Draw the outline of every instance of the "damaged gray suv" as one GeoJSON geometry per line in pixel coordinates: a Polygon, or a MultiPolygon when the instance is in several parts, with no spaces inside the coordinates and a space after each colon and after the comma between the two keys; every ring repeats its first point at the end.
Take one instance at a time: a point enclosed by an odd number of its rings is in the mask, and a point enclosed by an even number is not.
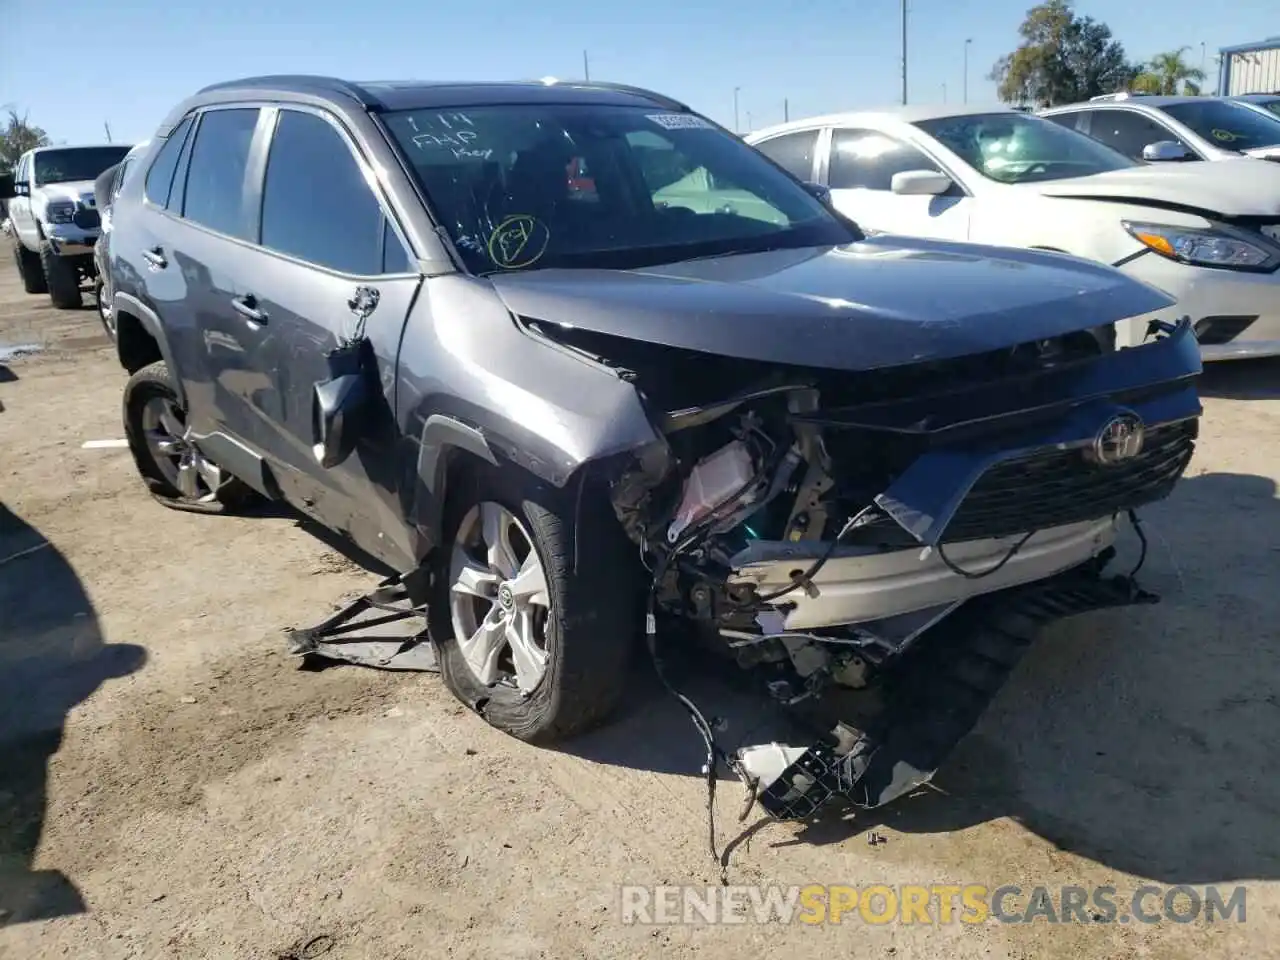
{"type": "Polygon", "coordinates": [[[1080,612],[1154,600],[1125,573],[1109,572],[1114,540],[1140,507],[1167,496],[1191,459],[1200,415],[1198,347],[1186,322],[1155,321],[1143,346],[1114,350],[1114,322],[1171,309],[1170,299],[1108,267],[1049,253],[863,234],[825,204],[821,189],[801,183],[726,130],[666,97],[617,85],[565,83],[351,83],[319,77],[262,77],[208,87],[172,111],[115,203],[110,264],[127,436],[141,474],[158,500],[181,509],[225,510],[265,496],[297,507],[402,573],[366,603],[387,606],[393,593],[426,618],[444,682],[490,723],[523,739],[544,743],[599,724],[618,700],[642,634],[660,668],[669,643],[709,644],[814,732],[800,745],[760,744],[722,755],[702,714],[686,699],[713,760],[724,759],[776,817],[805,816],[835,794],[874,807],[927,779],[992,697],[1041,623],[1080,612]]]}

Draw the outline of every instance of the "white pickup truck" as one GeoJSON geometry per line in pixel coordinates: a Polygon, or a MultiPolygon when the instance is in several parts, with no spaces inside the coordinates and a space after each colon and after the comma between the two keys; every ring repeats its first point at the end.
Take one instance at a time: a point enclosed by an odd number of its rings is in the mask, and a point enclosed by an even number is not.
{"type": "Polygon", "coordinates": [[[58,146],[37,148],[22,155],[14,169],[11,182],[3,183],[0,195],[6,197],[18,272],[27,293],[48,293],[55,307],[70,310],[82,306],[81,284],[95,276],[94,249],[101,227],[93,192],[94,180],[104,170],[123,159],[130,149],[130,144],[106,144],[89,146],[58,146]]]}

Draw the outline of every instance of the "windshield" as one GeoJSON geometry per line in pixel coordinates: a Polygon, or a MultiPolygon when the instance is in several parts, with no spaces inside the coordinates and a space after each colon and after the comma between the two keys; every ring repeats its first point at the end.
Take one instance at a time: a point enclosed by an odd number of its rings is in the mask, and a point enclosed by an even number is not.
{"type": "Polygon", "coordinates": [[[859,238],[793,179],[737,138],[692,114],[663,112],[654,107],[542,104],[394,112],[387,117],[388,126],[468,267],[474,273],[555,267],[629,268],[720,254],[845,243],[859,238]]]}
{"type": "Polygon", "coordinates": [[[1209,142],[1223,149],[1234,151],[1241,151],[1280,144],[1280,116],[1273,119],[1240,103],[1205,98],[1162,107],[1163,111],[1209,142]]]}
{"type": "Polygon", "coordinates": [[[1253,101],[1254,104],[1267,110],[1278,117],[1280,117],[1280,98],[1274,99],[1253,101]]]}
{"type": "Polygon", "coordinates": [[[70,148],[63,150],[42,150],[34,155],[34,186],[41,186],[53,183],[94,180],[109,167],[119,162],[130,150],[129,145],[85,148],[70,148]]]}
{"type": "Polygon", "coordinates": [[[1040,182],[1091,175],[1136,166],[1135,162],[1101,143],[1043,118],[1017,113],[993,113],[941,118],[916,122],[916,126],[936,139],[987,178],[1004,183],[1040,182]]]}

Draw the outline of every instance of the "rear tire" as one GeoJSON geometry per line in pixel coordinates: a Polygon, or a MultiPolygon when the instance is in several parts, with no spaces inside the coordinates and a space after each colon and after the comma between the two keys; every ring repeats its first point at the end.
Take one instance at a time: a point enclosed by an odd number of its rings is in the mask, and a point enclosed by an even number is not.
{"type": "Polygon", "coordinates": [[[125,386],[123,405],[124,425],[130,449],[139,472],[154,498],[171,509],[204,513],[226,513],[242,508],[257,498],[256,491],[212,463],[186,435],[186,412],[181,405],[173,376],[162,360],[136,371],[125,386]]]}
{"type": "Polygon", "coordinates": [[[55,253],[48,242],[41,244],[40,261],[47,284],[50,298],[54,307],[60,309],[78,309],[83,306],[83,302],[78,271],[72,263],[55,253]]]}
{"type": "Polygon", "coordinates": [[[43,294],[49,292],[39,255],[26,249],[19,240],[15,238],[13,251],[16,268],[23,285],[24,292],[28,294],[43,294]]]}
{"type": "MultiPolygon", "coordinates": [[[[602,724],[619,702],[636,645],[643,588],[634,551],[605,500],[604,490],[582,489],[574,481],[564,491],[548,486],[520,468],[509,465],[502,468],[479,466],[453,482],[445,519],[445,538],[435,552],[435,576],[429,619],[443,679],[453,694],[498,729],[527,742],[551,743],[602,724]],[[523,646],[523,659],[517,659],[517,647],[511,640],[495,640],[491,657],[478,654],[476,623],[493,625],[505,615],[501,591],[507,591],[509,625],[518,625],[523,608],[540,642],[523,646]],[[521,561],[516,576],[482,581],[490,557],[490,520],[495,516],[506,517],[511,557],[521,561]],[[542,579],[537,581],[546,607],[518,599],[531,565],[540,566],[542,579]],[[485,585],[476,591],[460,590],[462,562],[471,561],[470,573],[485,585]],[[487,682],[475,665],[478,660],[489,662],[500,676],[487,682]],[[536,682],[529,684],[530,648],[539,669],[536,682]],[[468,548],[477,532],[483,542],[468,548]]],[[[500,629],[494,636],[511,637],[500,629]]]]}

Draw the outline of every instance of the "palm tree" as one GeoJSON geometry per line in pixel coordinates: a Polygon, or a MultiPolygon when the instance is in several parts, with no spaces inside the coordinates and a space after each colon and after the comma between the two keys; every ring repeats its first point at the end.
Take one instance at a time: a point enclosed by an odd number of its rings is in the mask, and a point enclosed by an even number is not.
{"type": "Polygon", "coordinates": [[[1192,48],[1185,46],[1177,50],[1158,54],[1145,64],[1132,85],[1136,91],[1152,94],[1173,95],[1180,93],[1199,96],[1206,73],[1199,68],[1191,66],[1183,55],[1192,48]]]}

